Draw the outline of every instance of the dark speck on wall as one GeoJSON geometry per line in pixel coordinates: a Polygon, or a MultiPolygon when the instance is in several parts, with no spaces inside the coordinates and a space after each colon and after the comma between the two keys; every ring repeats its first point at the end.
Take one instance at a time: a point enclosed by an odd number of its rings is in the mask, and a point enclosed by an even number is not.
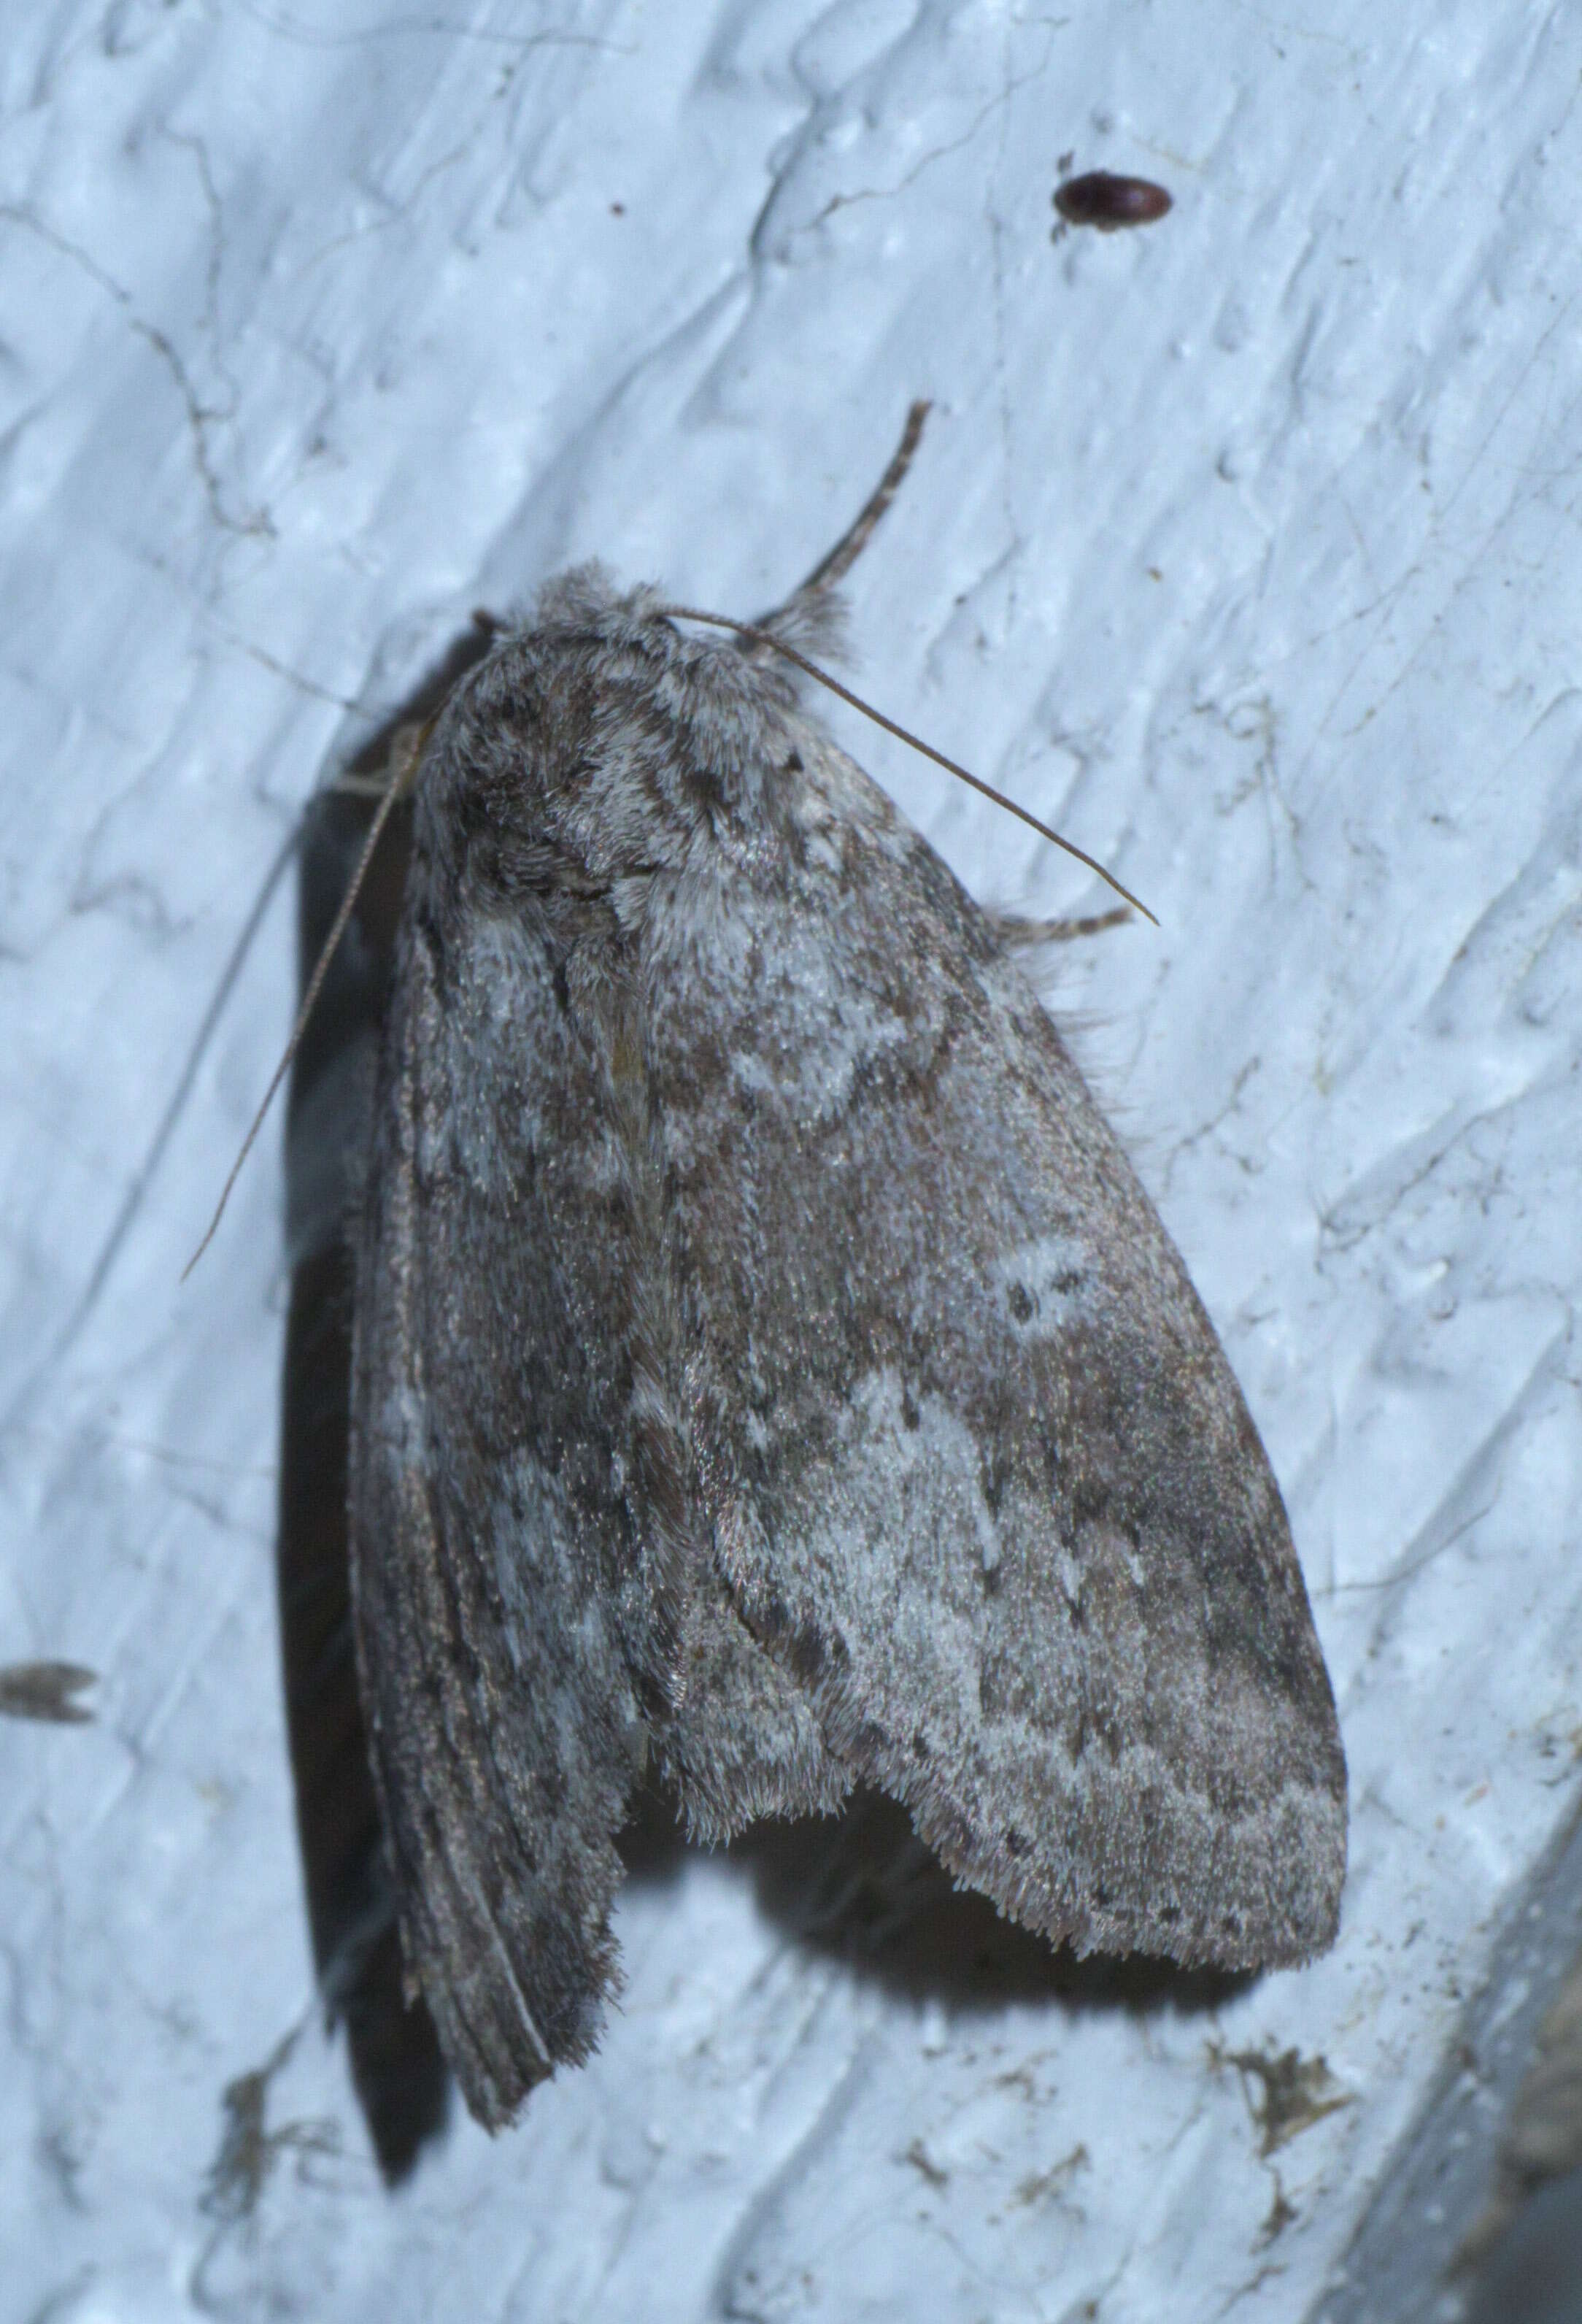
{"type": "Polygon", "coordinates": [[[1052,200],[1062,219],[1068,225],[1089,226],[1105,233],[1151,224],[1162,218],[1173,207],[1173,197],[1164,188],[1146,180],[1094,171],[1064,180],[1056,189],[1052,200]]]}

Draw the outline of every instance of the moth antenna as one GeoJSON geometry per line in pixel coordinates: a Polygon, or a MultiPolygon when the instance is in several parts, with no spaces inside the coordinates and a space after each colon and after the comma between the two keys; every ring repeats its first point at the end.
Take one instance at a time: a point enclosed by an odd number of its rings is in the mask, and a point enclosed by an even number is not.
{"type": "Polygon", "coordinates": [[[774,650],[878,725],[953,775],[1098,874],[1116,893],[1157,927],[1156,915],[1094,857],[1049,826],[1019,804],[885,715],[773,632],[734,618],[691,608],[670,605],[657,609],[661,617],[695,622],[728,630],[774,650]]]}
{"type": "Polygon", "coordinates": [[[179,1280],[184,1284],[214,1238],[230,1196],[281,1084],[295,1059],[316,1006],[331,962],[350,919],[384,828],[396,805],[409,793],[429,728],[422,727],[398,734],[392,758],[399,760],[383,792],[345,896],[314,966],[287,1044],[231,1168],[206,1231],[183,1269],[179,1280]]]}

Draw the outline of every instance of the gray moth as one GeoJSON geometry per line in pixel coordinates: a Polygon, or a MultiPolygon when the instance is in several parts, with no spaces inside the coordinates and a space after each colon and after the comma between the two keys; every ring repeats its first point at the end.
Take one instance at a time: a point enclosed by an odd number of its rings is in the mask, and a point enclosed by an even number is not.
{"type": "Polygon", "coordinates": [[[698,638],[654,588],[620,591],[596,566],[566,574],[455,683],[413,754],[411,837],[357,1220],[347,1500],[357,1680],[404,1953],[471,2111],[496,2128],[542,2077],[590,2053],[615,1981],[616,1836],[648,1770],[664,1775],[695,1836],[721,1841],[760,1817],[834,1810],[858,1781],[891,1795],[956,1877],[1052,1941],[1241,1969],[1307,1959],[1334,1935],[1346,1852],[1345,1768],[1331,1693],[1277,1486],[1234,1377],[1176,1250],[997,923],[830,735],[768,641],[829,643],[838,581],[899,478],[897,464],[843,546],[749,636],[698,638]]]}

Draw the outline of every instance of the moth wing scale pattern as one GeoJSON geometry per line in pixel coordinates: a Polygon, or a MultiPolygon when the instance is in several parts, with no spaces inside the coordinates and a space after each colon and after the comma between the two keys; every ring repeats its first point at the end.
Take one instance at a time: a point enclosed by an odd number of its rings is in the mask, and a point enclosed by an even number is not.
{"type": "MultiPolygon", "coordinates": [[[[827,1750],[814,1707],[746,1630],[694,1526],[684,1419],[682,1328],[647,1070],[645,1020],[623,919],[632,898],[550,858],[523,796],[533,755],[556,778],[585,758],[583,659],[573,638],[505,645],[460,688],[437,727],[419,783],[359,1226],[347,1526],[359,1681],[406,1949],[472,2112],[492,2127],[508,2121],[537,2079],[588,2053],[618,1978],[608,1912],[621,1874],[613,1842],[652,1754],[673,1772],[698,1834],[722,1839],[759,1814],[834,1807],[851,1781],[827,1750]]],[[[645,838],[630,767],[599,812],[627,844],[645,838]]],[[[651,678],[643,677],[629,741],[640,754],[651,678]]]]}
{"type": "Polygon", "coordinates": [[[501,1321],[531,1267],[531,1251],[510,1285],[474,1266],[475,1208],[450,1148],[466,1106],[453,1080],[457,1026],[437,1003],[436,973],[419,918],[403,927],[361,1238],[354,1369],[350,1519],[354,1622],[361,1688],[406,1948],[470,2108],[490,2128],[508,2121],[536,2080],[591,2050],[616,1965],[606,1918],[621,1870],[612,1844],[643,1746],[632,1677],[596,1592],[580,1624],[575,1608],[585,1598],[575,1516],[522,1446],[502,1457],[492,1437],[513,1392],[501,1321]]]}
{"type": "Polygon", "coordinates": [[[798,840],[713,907],[735,928],[704,981],[676,976],[662,927],[649,971],[686,1282],[696,1323],[693,1439],[716,1551],[749,1628],[805,1688],[836,1759],[902,1802],[950,1868],[1017,1919],[1059,1940],[1240,1969],[1308,1957],[1332,1937],[1344,1858],[1345,1775],[1331,1698],[1283,1505],[1239,1390],[1181,1261],[1053,1026],[986,917],[860,771],[811,727],[790,739],[778,807],[798,840]]]}

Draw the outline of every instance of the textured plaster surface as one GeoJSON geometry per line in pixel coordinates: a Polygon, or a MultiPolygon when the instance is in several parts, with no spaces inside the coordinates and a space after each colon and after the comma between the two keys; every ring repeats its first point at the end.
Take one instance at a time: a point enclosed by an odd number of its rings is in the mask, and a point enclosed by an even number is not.
{"type": "MultiPolygon", "coordinates": [[[[1332,2284],[1582,1784],[1578,1222],[1582,912],[1579,21],[1564,5],[1098,5],[460,4],[304,0],[54,0],[13,12],[0,51],[0,1662],[58,1655],[97,1671],[90,1725],[0,1721],[0,2226],[6,2318],[132,2324],[170,2318],[951,2319],[1301,2318],[1332,2284]],[[311,1987],[281,1710],[271,1564],[283,1259],[278,1134],[266,1136],[198,1274],[177,1280],[284,1039],[293,990],[289,881],[265,891],[308,789],[465,620],[583,556],[740,614],[772,602],[832,542],[878,474],[912,396],[936,403],[915,475],[852,578],[852,634],[871,696],[1102,855],[1160,916],[1054,956],[1046,981],[1217,1321],[1283,1483],[1339,1702],[1353,1783],[1352,1868],[1335,1952],[1209,2006],[1026,1992],[977,2009],[789,1935],[740,1859],[683,1852],[628,1886],[619,1923],[630,1984],[599,2058],[534,2095],[521,2127],[492,2143],[461,2119],[397,2196],[384,2192],[311,1987]],[[1145,232],[1049,239],[1062,154],[1166,182],[1175,208],[1145,232]],[[1329,2104],[1274,2145],[1262,2061],[1292,2051],[1329,2104]],[[215,2181],[229,2086],[253,2073],[252,2180],[215,2181]]],[[[921,761],[843,716],[840,732],[986,901],[1016,911],[1094,910],[1098,885],[921,761]]]]}

